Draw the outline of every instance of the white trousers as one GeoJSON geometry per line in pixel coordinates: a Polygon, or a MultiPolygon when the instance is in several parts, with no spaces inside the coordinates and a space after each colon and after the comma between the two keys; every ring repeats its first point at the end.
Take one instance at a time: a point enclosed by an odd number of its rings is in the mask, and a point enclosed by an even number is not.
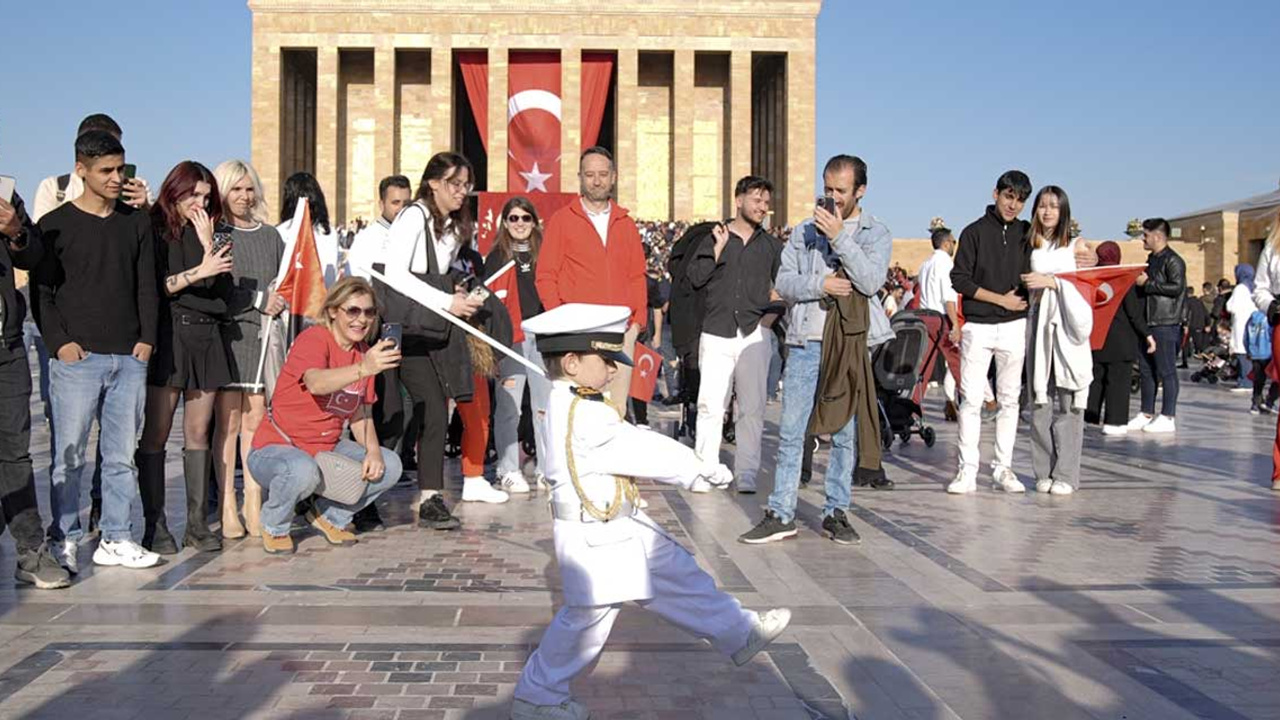
{"type": "Polygon", "coordinates": [[[695,453],[706,462],[719,463],[724,416],[734,389],[738,392],[735,416],[736,453],[734,472],[739,479],[754,480],[759,470],[769,367],[772,348],[764,333],[769,331],[759,325],[750,335],[725,338],[703,332],[700,338],[699,363],[701,376],[697,401],[697,433],[695,453]]]}
{"type": "MultiPolygon", "coordinates": [[[[693,635],[708,640],[716,650],[727,656],[746,646],[756,613],[745,610],[734,597],[718,589],[713,579],[701,569],[689,551],[664,537],[658,537],[649,559],[653,597],[637,604],[693,635]]],[[[564,606],[557,613],[525,666],[514,692],[515,697],[537,705],[558,705],[570,698],[570,682],[597,659],[607,640],[622,603],[599,606],[564,606]]]]}
{"type": "Polygon", "coordinates": [[[996,397],[1000,405],[995,424],[995,457],[991,466],[1011,468],[1019,414],[1019,400],[1026,349],[1026,319],[994,324],[965,323],[962,328],[961,347],[961,403],[959,409],[959,426],[958,443],[960,471],[965,478],[976,478],[980,462],[981,405],[991,360],[995,358],[997,375],[996,397]]]}

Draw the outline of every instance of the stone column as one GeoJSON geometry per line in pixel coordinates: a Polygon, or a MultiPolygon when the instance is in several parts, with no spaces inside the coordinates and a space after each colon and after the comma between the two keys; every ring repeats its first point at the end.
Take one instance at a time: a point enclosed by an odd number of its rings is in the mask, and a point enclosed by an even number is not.
{"type": "Polygon", "coordinates": [[[618,204],[634,209],[637,199],[637,189],[639,166],[637,154],[637,131],[636,122],[638,83],[638,51],[634,48],[619,48],[617,55],[617,86],[615,102],[616,128],[616,155],[619,177],[616,192],[618,204]]]}
{"type": "Polygon", "coordinates": [[[386,45],[375,48],[374,67],[374,88],[375,106],[373,110],[375,122],[374,157],[375,183],[395,173],[396,161],[395,81],[396,75],[396,52],[394,47],[386,45]]]}
{"type": "Polygon", "coordinates": [[[337,208],[339,155],[337,119],[338,113],[338,69],[339,50],[330,44],[317,48],[316,144],[316,177],[333,210],[337,208]]]}
{"type": "Polygon", "coordinates": [[[280,102],[281,86],[281,52],[279,46],[268,43],[259,33],[255,33],[253,45],[251,116],[252,131],[251,144],[251,159],[262,180],[268,217],[276,218],[283,180],[280,176],[281,112],[280,102]]]}
{"type": "Polygon", "coordinates": [[[582,53],[580,48],[562,48],[561,53],[561,143],[560,182],[561,192],[573,192],[577,185],[578,158],[580,153],[582,141],[582,122],[581,63],[582,53]]]}
{"type": "MultiPolygon", "coordinates": [[[[430,129],[433,147],[428,155],[447,150],[453,149],[453,116],[452,80],[453,54],[451,45],[440,45],[432,48],[430,57],[431,77],[431,122],[430,129]]],[[[410,177],[415,191],[419,177],[410,177]]],[[[417,168],[414,172],[420,174],[423,168],[417,168]]]]}
{"type": "MultiPolygon", "coordinates": [[[[750,50],[735,50],[731,52],[730,69],[730,86],[729,175],[726,179],[727,188],[724,195],[728,200],[729,207],[725,211],[732,215],[733,190],[737,180],[752,173],[752,54],[750,50]]],[[[775,183],[781,179],[768,178],[775,183]]]]}
{"type": "Polygon", "coordinates": [[[674,51],[672,102],[672,156],[669,170],[672,192],[671,219],[691,221],[697,219],[693,216],[693,131],[695,116],[695,66],[696,58],[694,50],[683,49],[674,51]]]}
{"type": "Polygon", "coordinates": [[[488,49],[489,93],[489,108],[487,154],[488,160],[488,191],[493,192],[503,192],[507,191],[508,117],[508,49],[500,47],[488,49]]]}
{"type": "MultiPolygon", "coordinates": [[[[814,142],[815,134],[815,52],[811,45],[809,50],[788,52],[786,66],[786,165],[786,208],[776,208],[776,214],[783,215],[774,222],[778,228],[797,221],[806,216],[813,194],[817,165],[814,142]]],[[[782,179],[773,179],[776,184],[782,179]]]]}

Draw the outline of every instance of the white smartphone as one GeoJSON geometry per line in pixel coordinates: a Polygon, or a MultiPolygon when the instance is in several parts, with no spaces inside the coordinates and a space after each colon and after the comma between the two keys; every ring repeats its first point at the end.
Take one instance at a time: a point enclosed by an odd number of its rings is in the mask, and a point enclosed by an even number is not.
{"type": "Polygon", "coordinates": [[[8,203],[12,203],[16,184],[15,178],[8,176],[0,175],[0,198],[8,203]]]}

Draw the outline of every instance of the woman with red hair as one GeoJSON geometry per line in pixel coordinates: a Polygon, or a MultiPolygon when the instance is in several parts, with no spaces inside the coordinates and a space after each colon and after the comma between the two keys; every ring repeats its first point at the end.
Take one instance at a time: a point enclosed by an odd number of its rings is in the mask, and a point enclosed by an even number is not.
{"type": "Polygon", "coordinates": [[[165,447],[179,399],[184,400],[183,461],[187,500],[187,513],[183,544],[203,552],[221,550],[221,540],[209,530],[206,518],[211,461],[209,434],[217,391],[231,381],[230,359],[221,326],[229,316],[229,302],[233,292],[230,229],[222,223],[222,203],[214,175],[202,164],[187,160],[174,167],[163,182],[152,214],[158,280],[162,305],[158,345],[150,362],[144,427],[136,461],[145,521],[143,547],[163,555],[179,551],[165,521],[165,447]]]}

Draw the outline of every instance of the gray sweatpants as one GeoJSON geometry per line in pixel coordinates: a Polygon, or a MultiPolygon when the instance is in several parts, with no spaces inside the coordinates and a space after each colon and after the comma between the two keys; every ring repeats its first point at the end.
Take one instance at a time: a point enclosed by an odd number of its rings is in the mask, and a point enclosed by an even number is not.
{"type": "Polygon", "coordinates": [[[1037,480],[1050,478],[1067,484],[1079,490],[1079,482],[1084,423],[1084,410],[1072,406],[1076,392],[1057,388],[1051,376],[1049,381],[1048,394],[1049,402],[1042,405],[1033,405],[1031,428],[1033,471],[1037,480]]]}

